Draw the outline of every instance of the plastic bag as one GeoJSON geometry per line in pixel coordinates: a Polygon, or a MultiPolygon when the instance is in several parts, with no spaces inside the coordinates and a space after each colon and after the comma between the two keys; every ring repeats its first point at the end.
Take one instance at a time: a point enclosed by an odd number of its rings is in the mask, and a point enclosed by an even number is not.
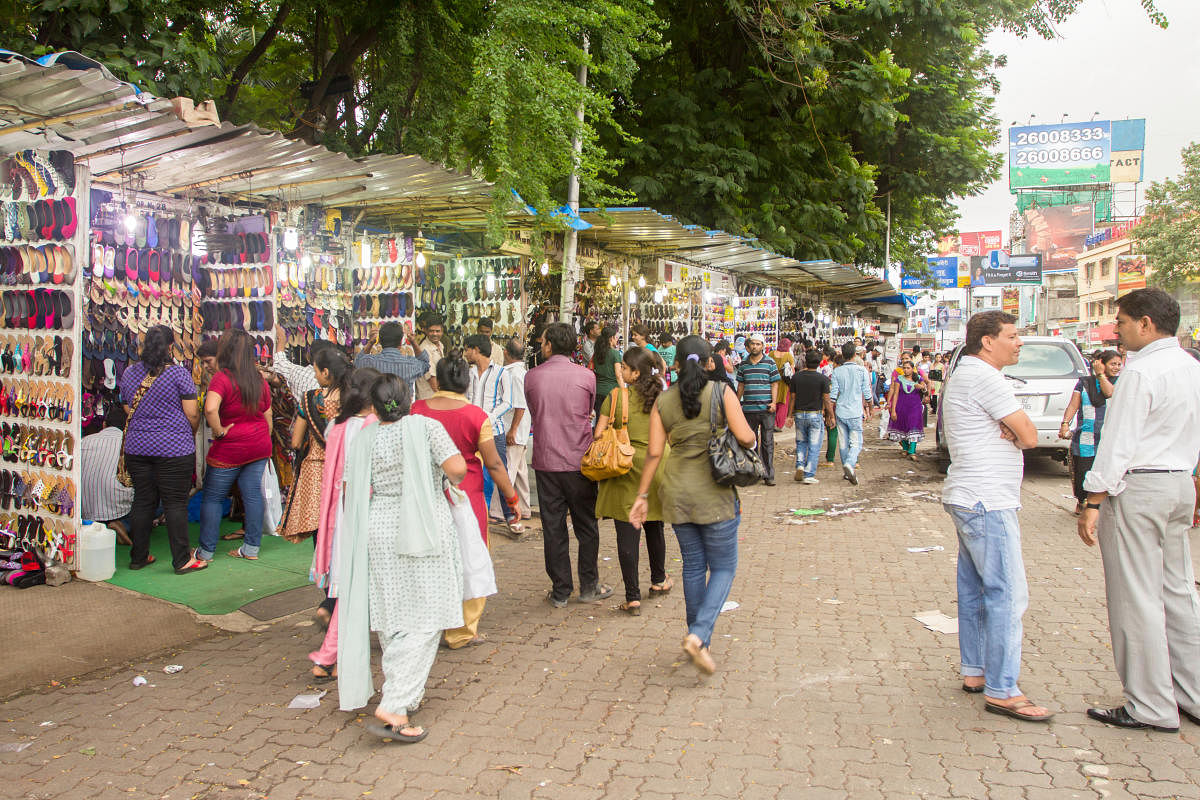
{"type": "Polygon", "coordinates": [[[467,495],[456,487],[450,485],[447,490],[453,519],[459,538],[463,569],[463,599],[467,600],[497,594],[493,564],[487,546],[483,541],[478,522],[467,495]]]}
{"type": "Polygon", "coordinates": [[[283,507],[278,478],[272,459],[267,459],[261,482],[261,489],[264,503],[263,530],[278,535],[277,531],[283,520],[283,507]]]}

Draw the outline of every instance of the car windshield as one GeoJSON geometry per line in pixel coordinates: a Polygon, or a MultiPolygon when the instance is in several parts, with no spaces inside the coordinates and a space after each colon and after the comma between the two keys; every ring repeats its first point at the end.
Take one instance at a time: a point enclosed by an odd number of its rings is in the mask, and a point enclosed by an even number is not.
{"type": "Polygon", "coordinates": [[[1022,379],[1059,378],[1069,378],[1078,376],[1082,370],[1082,364],[1076,362],[1068,348],[1056,343],[1042,342],[1044,343],[1027,343],[1022,346],[1018,364],[1006,367],[1002,371],[1005,375],[1022,379]]]}

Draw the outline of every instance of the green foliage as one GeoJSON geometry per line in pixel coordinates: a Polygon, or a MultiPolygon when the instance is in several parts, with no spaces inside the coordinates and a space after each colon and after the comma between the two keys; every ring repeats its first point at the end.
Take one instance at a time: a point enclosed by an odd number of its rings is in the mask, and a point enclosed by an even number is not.
{"type": "Polygon", "coordinates": [[[1152,183],[1147,192],[1147,207],[1141,223],[1133,230],[1138,252],[1146,257],[1150,271],[1150,280],[1153,284],[1170,289],[1200,278],[1200,143],[1192,143],[1182,150],[1183,170],[1178,178],[1152,183]]]}

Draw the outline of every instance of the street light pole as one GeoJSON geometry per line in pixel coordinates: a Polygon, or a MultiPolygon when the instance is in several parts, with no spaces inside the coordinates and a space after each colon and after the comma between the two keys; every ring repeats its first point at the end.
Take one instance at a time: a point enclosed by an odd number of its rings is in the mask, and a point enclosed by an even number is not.
{"type": "MultiPolygon", "coordinates": [[[[564,265],[561,289],[559,319],[564,322],[570,322],[573,314],[575,285],[579,276],[577,258],[578,232],[572,225],[566,232],[564,247],[564,265]]],[[[572,138],[573,164],[568,185],[568,206],[576,216],[579,209],[579,173],[582,151],[582,134],[585,118],[585,104],[582,98],[576,112],[577,128],[572,138]]],[[[578,84],[586,91],[588,71],[589,39],[585,31],[583,35],[582,47],[583,59],[577,73],[578,84]]]]}

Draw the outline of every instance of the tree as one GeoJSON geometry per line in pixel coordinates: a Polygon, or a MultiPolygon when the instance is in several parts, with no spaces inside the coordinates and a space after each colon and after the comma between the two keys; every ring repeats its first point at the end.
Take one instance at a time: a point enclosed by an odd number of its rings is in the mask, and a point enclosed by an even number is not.
{"type": "Polygon", "coordinates": [[[1171,290],[1186,282],[1200,278],[1200,143],[1192,143],[1182,150],[1183,171],[1178,178],[1152,183],[1147,192],[1147,206],[1141,223],[1133,231],[1137,250],[1146,257],[1152,283],[1171,290]]]}

